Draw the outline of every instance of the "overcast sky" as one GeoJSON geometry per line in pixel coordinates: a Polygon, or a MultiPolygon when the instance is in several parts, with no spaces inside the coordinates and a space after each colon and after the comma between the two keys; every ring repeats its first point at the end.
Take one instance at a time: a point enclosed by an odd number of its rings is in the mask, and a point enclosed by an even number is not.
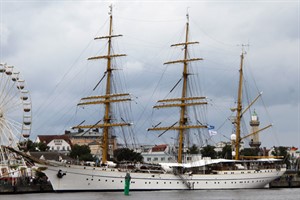
{"type": "MultiPolygon", "coordinates": [[[[300,147],[299,70],[299,29],[300,3],[296,1],[113,1],[114,33],[124,35],[114,43],[116,53],[126,53],[127,57],[121,60],[117,65],[122,65],[125,89],[133,95],[134,100],[131,106],[134,123],[134,129],[140,143],[158,143],[157,134],[151,135],[146,130],[156,120],[153,116],[152,107],[158,99],[164,98],[179,79],[180,73],[177,66],[164,66],[164,62],[179,58],[180,49],[171,49],[169,45],[183,41],[187,9],[190,17],[190,39],[201,43],[191,51],[194,56],[205,58],[199,63],[201,78],[201,93],[210,99],[208,123],[215,125],[219,133],[212,141],[226,140],[231,134],[230,122],[227,127],[222,125],[230,115],[229,107],[235,105],[241,44],[250,44],[246,49],[245,63],[246,71],[250,74],[245,76],[249,89],[256,89],[256,93],[252,91],[250,99],[254,99],[259,91],[263,91],[263,100],[259,100],[260,104],[254,106],[260,117],[262,127],[272,122],[275,126],[261,134],[263,146],[283,145],[300,147]],[[159,82],[164,72],[164,82],[159,82]]],[[[65,130],[81,122],[77,114],[79,110],[76,106],[82,96],[89,94],[103,74],[104,61],[101,67],[87,64],[86,58],[106,53],[105,44],[92,39],[96,36],[108,35],[108,7],[111,2],[103,1],[8,1],[0,0],[1,14],[0,22],[1,30],[1,52],[0,61],[13,65],[20,71],[26,82],[31,94],[33,110],[32,138],[39,134],[63,134],[65,130]]]]}

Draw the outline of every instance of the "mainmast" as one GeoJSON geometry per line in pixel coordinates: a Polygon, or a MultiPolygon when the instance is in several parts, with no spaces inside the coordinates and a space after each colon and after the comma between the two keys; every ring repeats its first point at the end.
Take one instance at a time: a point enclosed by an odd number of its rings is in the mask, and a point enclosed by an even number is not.
{"type": "Polygon", "coordinates": [[[126,56],[126,54],[112,54],[112,39],[116,37],[123,36],[121,35],[113,35],[112,23],[113,21],[112,10],[112,6],[111,4],[109,13],[110,17],[109,34],[105,36],[93,38],[96,40],[101,39],[108,39],[108,44],[107,55],[99,56],[88,58],[88,60],[106,59],[107,61],[106,69],[105,73],[106,77],[106,84],[105,95],[99,96],[93,96],[82,98],[80,103],[77,105],[87,105],[104,104],[104,115],[102,120],[97,123],[93,125],[81,125],[72,128],[85,128],[89,129],[94,128],[102,128],[103,132],[102,141],[102,162],[103,164],[107,163],[108,157],[109,134],[112,127],[121,126],[129,126],[131,123],[114,123],[112,120],[112,115],[111,110],[112,103],[115,103],[125,101],[130,101],[131,99],[128,93],[120,94],[113,94],[111,88],[112,80],[112,74],[114,69],[112,66],[112,59],[116,57],[126,56]],[[103,123],[99,122],[103,121],[103,123]]]}
{"type": "Polygon", "coordinates": [[[183,157],[184,140],[185,134],[187,129],[203,128],[207,128],[207,126],[199,125],[192,125],[188,124],[187,115],[187,107],[197,105],[206,104],[208,103],[204,101],[206,97],[187,97],[187,88],[189,72],[189,62],[203,60],[202,58],[188,58],[188,46],[192,44],[197,44],[200,42],[190,42],[188,37],[189,33],[189,15],[187,14],[186,30],[185,37],[185,42],[171,45],[171,47],[182,46],[184,47],[184,56],[183,60],[170,61],[163,64],[170,64],[183,63],[183,77],[182,94],[180,98],[166,99],[158,101],[158,105],[154,106],[154,108],[178,107],[180,108],[180,116],[179,123],[177,122],[169,127],[157,127],[147,129],[149,130],[154,130],[158,131],[165,130],[163,131],[174,130],[178,130],[179,134],[178,149],[178,163],[182,163],[183,157]]]}

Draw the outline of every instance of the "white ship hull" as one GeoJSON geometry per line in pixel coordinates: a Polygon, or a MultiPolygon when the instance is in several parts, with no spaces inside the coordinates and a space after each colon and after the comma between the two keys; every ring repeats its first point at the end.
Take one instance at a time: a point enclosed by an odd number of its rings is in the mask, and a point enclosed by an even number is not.
{"type": "MultiPolygon", "coordinates": [[[[138,190],[144,191],[149,190],[179,190],[194,189],[198,190],[203,189],[234,189],[257,188],[263,188],[269,184],[270,182],[279,177],[285,172],[285,168],[279,169],[266,169],[258,171],[254,170],[244,170],[224,171],[220,171],[215,174],[205,174],[183,175],[179,176],[171,173],[140,173],[131,172],[130,191],[138,190]]],[[[55,191],[120,191],[124,190],[126,171],[119,171],[118,169],[69,165],[70,166],[59,167],[47,166],[47,169],[44,171],[50,180],[55,191]],[[56,176],[60,169],[62,174],[66,174],[61,177],[56,176]]]]}

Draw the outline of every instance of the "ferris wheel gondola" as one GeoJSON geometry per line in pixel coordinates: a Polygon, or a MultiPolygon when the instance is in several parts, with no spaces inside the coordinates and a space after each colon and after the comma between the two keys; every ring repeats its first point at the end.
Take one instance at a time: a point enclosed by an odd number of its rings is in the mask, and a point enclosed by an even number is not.
{"type": "Polygon", "coordinates": [[[16,70],[14,66],[9,66],[6,64],[0,64],[0,146],[9,146],[17,149],[19,143],[25,140],[30,136],[32,121],[32,117],[31,100],[29,92],[26,87],[26,83],[19,71],[16,70]]]}

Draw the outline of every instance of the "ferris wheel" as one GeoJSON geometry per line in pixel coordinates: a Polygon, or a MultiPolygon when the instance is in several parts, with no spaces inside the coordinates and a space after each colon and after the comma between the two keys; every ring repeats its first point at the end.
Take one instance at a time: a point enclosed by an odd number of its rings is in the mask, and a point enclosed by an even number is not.
{"type": "Polygon", "coordinates": [[[19,143],[29,138],[31,130],[32,119],[31,100],[29,92],[26,87],[26,84],[19,71],[16,70],[15,67],[0,63],[0,146],[9,146],[17,149],[19,143]]]}

